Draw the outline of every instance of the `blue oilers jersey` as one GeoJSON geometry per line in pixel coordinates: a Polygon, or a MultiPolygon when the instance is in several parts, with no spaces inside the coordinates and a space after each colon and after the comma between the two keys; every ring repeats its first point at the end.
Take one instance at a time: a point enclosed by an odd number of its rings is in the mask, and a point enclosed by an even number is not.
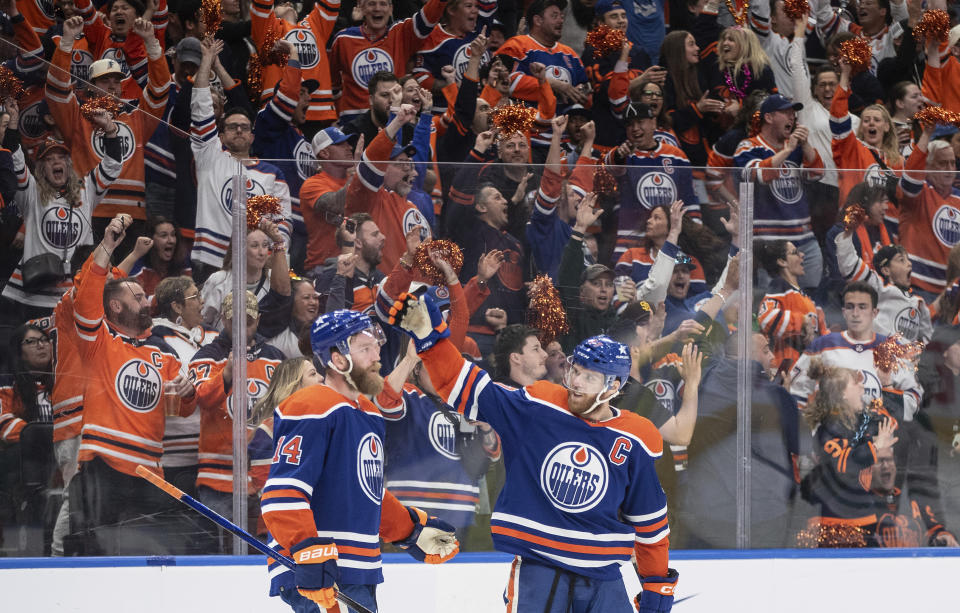
{"type": "Polygon", "coordinates": [[[461,450],[458,441],[460,415],[449,409],[445,412],[429,397],[412,385],[406,384],[402,393],[403,403],[394,411],[383,410],[385,420],[387,457],[385,474],[386,486],[405,506],[414,506],[459,528],[472,525],[479,497],[479,485],[468,475],[461,462],[461,450]]]}
{"type": "Polygon", "coordinates": [[[641,553],[659,558],[665,569],[668,528],[666,498],[654,469],[654,461],[662,455],[662,438],[650,421],[635,414],[613,410],[615,416],[603,422],[589,422],[573,414],[567,407],[567,390],[544,380],[519,390],[494,383],[485,371],[463,359],[451,342],[444,340],[420,355],[441,397],[468,418],[485,420],[499,433],[502,444],[507,477],[491,518],[491,531],[496,549],[592,578],[607,580],[620,578],[620,565],[630,560],[635,548],[644,548],[641,553]]]}
{"type": "MultiPolygon", "coordinates": [[[[289,556],[289,548],[306,538],[318,536],[333,539],[339,551],[338,565],[341,584],[376,584],[382,582],[380,546],[381,505],[384,495],[383,471],[385,454],[383,443],[385,433],[383,419],[378,409],[363,395],[355,404],[328,386],[316,385],[296,392],[281,404],[274,413],[274,454],[261,499],[262,516],[271,536],[270,544],[289,556]]],[[[270,559],[271,595],[278,595],[280,586],[294,588],[294,572],[270,559]]]]}

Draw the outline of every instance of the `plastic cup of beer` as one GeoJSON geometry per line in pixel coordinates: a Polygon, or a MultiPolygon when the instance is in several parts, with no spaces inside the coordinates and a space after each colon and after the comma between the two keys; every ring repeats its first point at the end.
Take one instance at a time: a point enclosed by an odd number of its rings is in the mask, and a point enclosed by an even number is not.
{"type": "Polygon", "coordinates": [[[172,381],[168,381],[164,383],[163,390],[163,398],[164,412],[165,416],[169,416],[174,417],[179,416],[180,406],[180,397],[178,392],[176,383],[172,381]]]}

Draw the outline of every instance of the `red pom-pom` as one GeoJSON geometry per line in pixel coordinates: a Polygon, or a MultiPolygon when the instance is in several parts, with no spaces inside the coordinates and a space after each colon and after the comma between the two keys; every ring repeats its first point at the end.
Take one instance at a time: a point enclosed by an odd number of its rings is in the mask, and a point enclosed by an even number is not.
{"type": "Polygon", "coordinates": [[[515,134],[527,135],[534,124],[537,112],[535,108],[529,107],[519,104],[512,104],[495,108],[491,114],[491,121],[498,130],[500,140],[505,139],[515,134]]]}
{"type": "Polygon", "coordinates": [[[807,0],[785,0],[783,9],[786,16],[795,21],[804,17],[810,10],[809,4],[807,0]]]}
{"type": "Polygon", "coordinates": [[[939,9],[925,11],[921,19],[913,29],[914,36],[919,40],[925,41],[934,40],[942,42],[948,41],[949,33],[951,26],[950,17],[946,10],[939,9]]]}
{"type": "Polygon", "coordinates": [[[439,239],[419,244],[414,256],[414,265],[426,278],[431,285],[446,286],[446,277],[442,270],[437,267],[431,259],[430,253],[437,254],[441,259],[449,264],[455,273],[459,274],[463,264],[463,253],[459,245],[452,241],[444,239],[439,239]]]}
{"type": "Polygon", "coordinates": [[[528,292],[530,299],[527,318],[529,325],[541,331],[541,341],[544,346],[556,338],[569,332],[569,326],[560,296],[548,275],[544,274],[534,279],[528,292]]]}
{"type": "Polygon", "coordinates": [[[840,46],[840,56],[848,61],[854,74],[867,70],[871,67],[872,51],[868,40],[860,35],[855,38],[842,42],[840,46]]]}
{"type": "Polygon", "coordinates": [[[200,11],[200,20],[203,24],[205,34],[212,36],[220,29],[223,20],[222,13],[221,0],[202,0],[200,11]]]}
{"type": "Polygon", "coordinates": [[[619,52],[626,40],[626,36],[624,32],[610,27],[604,24],[600,24],[595,28],[587,33],[585,43],[594,49],[598,57],[603,57],[615,51],[619,52]]]}
{"type": "Polygon", "coordinates": [[[282,39],[280,28],[271,28],[267,33],[261,46],[258,51],[261,65],[272,65],[285,66],[289,58],[289,54],[283,51],[276,49],[276,43],[282,39]]]}
{"type": "Polygon", "coordinates": [[[860,204],[855,204],[845,208],[843,216],[843,224],[845,231],[850,231],[860,226],[864,222],[867,217],[867,212],[860,204]]]}
{"type": "Polygon", "coordinates": [[[261,219],[280,216],[282,213],[282,206],[278,197],[271,195],[259,195],[248,198],[247,203],[247,225],[248,229],[253,229],[258,227],[261,219]]]}
{"type": "Polygon", "coordinates": [[[594,175],[593,186],[593,192],[599,196],[615,196],[618,192],[618,183],[616,177],[606,168],[606,164],[601,161],[594,175]]]}
{"type": "Polygon", "coordinates": [[[116,118],[121,111],[123,104],[120,100],[110,96],[100,96],[91,99],[81,105],[80,112],[85,119],[92,122],[95,115],[100,111],[104,110],[110,113],[112,118],[116,118]]]}
{"type": "Polygon", "coordinates": [[[0,65],[0,101],[10,98],[18,99],[22,94],[24,90],[22,81],[6,66],[0,65]]]}

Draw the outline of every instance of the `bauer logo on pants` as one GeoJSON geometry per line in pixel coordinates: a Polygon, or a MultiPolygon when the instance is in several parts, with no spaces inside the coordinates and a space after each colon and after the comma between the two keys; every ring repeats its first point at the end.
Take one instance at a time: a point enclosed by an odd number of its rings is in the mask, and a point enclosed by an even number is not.
{"type": "Polygon", "coordinates": [[[379,436],[373,433],[369,433],[362,438],[358,448],[357,461],[357,467],[358,477],[361,488],[368,498],[376,504],[381,504],[383,489],[383,465],[384,455],[382,442],[379,436]]]}
{"type": "Polygon", "coordinates": [[[583,512],[593,508],[604,496],[608,483],[608,468],[603,455],[595,448],[587,444],[576,442],[566,442],[555,447],[548,454],[541,468],[540,485],[553,505],[565,511],[575,513],[583,512]]]}

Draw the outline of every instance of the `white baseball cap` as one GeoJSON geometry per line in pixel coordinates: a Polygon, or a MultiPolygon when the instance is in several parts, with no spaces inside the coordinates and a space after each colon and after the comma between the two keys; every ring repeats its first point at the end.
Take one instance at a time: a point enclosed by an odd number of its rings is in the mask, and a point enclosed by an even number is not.
{"type": "Polygon", "coordinates": [[[122,78],[126,76],[119,63],[112,59],[101,59],[94,62],[90,65],[90,80],[94,80],[101,77],[113,74],[115,74],[122,78]]]}

